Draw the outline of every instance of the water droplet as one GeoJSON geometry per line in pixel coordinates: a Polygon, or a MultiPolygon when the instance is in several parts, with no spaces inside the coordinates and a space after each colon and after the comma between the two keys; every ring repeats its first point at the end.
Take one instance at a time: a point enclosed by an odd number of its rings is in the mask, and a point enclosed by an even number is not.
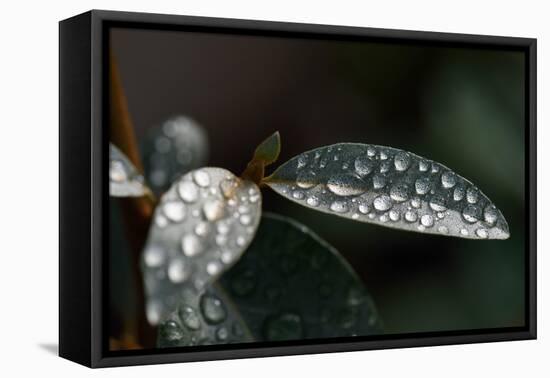
{"type": "Polygon", "coordinates": [[[427,178],[420,178],[415,181],[415,189],[418,195],[424,195],[429,192],[431,185],[430,180],[427,178]]]}
{"type": "Polygon", "coordinates": [[[295,199],[302,200],[305,196],[303,192],[298,190],[294,190],[292,193],[292,197],[295,199]]]}
{"type": "Polygon", "coordinates": [[[202,242],[195,234],[189,234],[182,237],[182,250],[185,255],[189,257],[195,256],[203,252],[204,246],[202,242]]]}
{"type": "Polygon", "coordinates": [[[344,213],[348,211],[349,209],[347,203],[343,201],[334,201],[330,206],[330,210],[331,210],[337,213],[344,213]]]}
{"type": "Polygon", "coordinates": [[[453,192],[453,197],[454,201],[460,201],[464,198],[465,194],[465,190],[463,186],[461,185],[460,185],[456,187],[453,192]]]}
{"type": "Polygon", "coordinates": [[[419,198],[415,197],[411,199],[410,203],[412,207],[417,209],[421,207],[421,200],[419,198]]]}
{"type": "Polygon", "coordinates": [[[380,221],[384,223],[388,222],[389,218],[386,212],[385,214],[381,215],[379,219],[380,221]]]}
{"type": "Polygon", "coordinates": [[[144,260],[145,264],[149,267],[157,267],[161,266],[164,262],[165,258],[165,252],[160,246],[152,245],[145,249],[144,254],[144,260]]]}
{"type": "Polygon", "coordinates": [[[249,199],[251,203],[255,203],[259,201],[260,197],[260,196],[261,195],[258,194],[250,196],[250,199],[249,199]]]}
{"type": "Polygon", "coordinates": [[[243,247],[246,243],[246,239],[242,236],[238,236],[236,240],[237,247],[238,246],[243,247]]]}
{"type": "Polygon", "coordinates": [[[184,326],[191,330],[196,330],[200,329],[201,325],[200,319],[194,309],[189,306],[185,305],[179,309],[178,314],[184,326]]]}
{"type": "Polygon", "coordinates": [[[162,336],[161,337],[165,340],[172,342],[176,342],[182,339],[184,335],[180,326],[176,322],[172,320],[168,320],[167,322],[163,323],[160,327],[160,332],[162,336]]]}
{"type": "Polygon", "coordinates": [[[466,236],[470,235],[469,234],[468,230],[464,228],[460,230],[461,235],[466,236]]]}
{"type": "Polygon", "coordinates": [[[209,275],[214,276],[221,272],[222,268],[222,266],[220,262],[216,261],[210,261],[206,266],[206,270],[209,275]]]}
{"type": "Polygon", "coordinates": [[[373,219],[377,216],[376,215],[373,211],[372,213],[369,213],[368,216],[369,219],[373,219]]]}
{"type": "Polygon", "coordinates": [[[148,322],[152,325],[157,325],[160,320],[162,312],[162,307],[161,303],[156,300],[152,300],[147,302],[146,309],[146,315],[148,322]]]}
{"type": "Polygon", "coordinates": [[[221,191],[225,198],[229,198],[233,196],[238,188],[239,184],[237,180],[233,178],[225,178],[225,179],[221,181],[219,185],[221,191]]]}
{"type": "Polygon", "coordinates": [[[327,184],[327,188],[333,193],[340,196],[349,196],[363,194],[366,190],[366,184],[358,177],[354,175],[348,174],[344,174],[340,175],[337,175],[329,179],[327,184]]]}
{"type": "Polygon", "coordinates": [[[467,203],[474,204],[478,201],[478,193],[477,189],[473,187],[469,187],[466,192],[467,203]]]}
{"type": "Polygon", "coordinates": [[[315,173],[312,171],[303,171],[305,172],[300,172],[297,176],[296,182],[297,186],[304,189],[308,189],[316,185],[317,181],[315,173]]]}
{"type": "Polygon", "coordinates": [[[317,207],[319,204],[319,199],[315,196],[309,196],[306,201],[308,205],[312,206],[313,207],[317,207]]]}
{"type": "Polygon", "coordinates": [[[432,210],[439,212],[445,211],[447,209],[444,198],[440,196],[433,196],[430,200],[429,205],[432,210]]]}
{"type": "Polygon", "coordinates": [[[379,211],[385,211],[389,210],[392,206],[392,202],[389,196],[385,195],[379,195],[381,196],[376,197],[373,202],[374,208],[379,211]]]}
{"type": "Polygon", "coordinates": [[[405,220],[412,223],[417,221],[418,217],[416,212],[411,210],[407,210],[409,211],[406,211],[404,216],[405,220]]]}
{"type": "Polygon", "coordinates": [[[370,146],[368,146],[367,149],[367,155],[371,157],[374,157],[376,154],[376,149],[374,147],[370,146]]]}
{"type": "Polygon", "coordinates": [[[209,223],[205,222],[201,222],[196,225],[194,230],[197,235],[201,237],[202,237],[206,236],[209,232],[210,231],[210,227],[209,223]]]}
{"type": "Polygon", "coordinates": [[[358,213],[354,213],[353,215],[352,213],[352,219],[356,220],[357,219],[359,218],[359,214],[358,213]]]}
{"type": "Polygon", "coordinates": [[[390,192],[390,198],[397,202],[402,202],[407,200],[408,198],[408,187],[406,184],[400,183],[402,184],[397,184],[391,187],[390,192]]]}
{"type": "Polygon", "coordinates": [[[229,333],[227,329],[228,328],[221,326],[216,332],[216,338],[220,341],[224,341],[228,339],[229,333]]]}
{"type": "Polygon", "coordinates": [[[218,233],[223,234],[227,234],[230,230],[230,226],[227,222],[221,221],[217,223],[216,228],[218,233]]]}
{"type": "Polygon", "coordinates": [[[225,264],[228,264],[232,262],[233,261],[235,257],[234,253],[230,250],[226,250],[222,252],[221,253],[220,257],[221,261],[225,264]]]}
{"type": "Polygon", "coordinates": [[[307,162],[307,159],[305,155],[302,155],[298,157],[297,162],[297,169],[300,169],[306,166],[307,162]]]}
{"type": "Polygon", "coordinates": [[[118,182],[123,182],[127,180],[128,178],[127,172],[126,172],[124,163],[120,161],[116,160],[111,160],[110,162],[109,175],[111,181],[118,182]]]}
{"type": "Polygon", "coordinates": [[[239,219],[240,223],[245,226],[250,224],[252,220],[252,217],[250,215],[246,214],[242,215],[241,215],[239,219]]]}
{"type": "Polygon", "coordinates": [[[389,213],[389,216],[391,220],[395,222],[400,220],[400,216],[399,212],[395,210],[391,210],[389,213]]]}
{"type": "Polygon", "coordinates": [[[174,283],[180,283],[185,281],[190,277],[191,272],[187,264],[181,259],[176,259],[171,261],[168,267],[168,278],[174,283]]]}
{"type": "Polygon", "coordinates": [[[179,184],[178,188],[178,192],[182,200],[189,203],[193,203],[194,202],[198,199],[199,193],[197,186],[193,183],[189,181],[184,181],[179,184]]]}
{"type": "Polygon", "coordinates": [[[321,169],[325,168],[328,162],[327,159],[324,158],[320,160],[319,166],[321,169]]]}
{"type": "Polygon", "coordinates": [[[382,161],[379,168],[379,172],[381,173],[385,173],[389,172],[389,171],[391,167],[391,163],[388,161],[382,161]]]}
{"type": "Polygon", "coordinates": [[[381,161],[382,160],[387,160],[388,158],[388,156],[386,152],[384,151],[380,151],[379,156],[381,161]]]}
{"type": "Polygon", "coordinates": [[[292,313],[284,313],[282,314],[268,319],[264,325],[264,331],[266,339],[270,341],[295,340],[301,339],[303,336],[303,328],[301,319],[299,315],[292,313]]]}
{"type": "Polygon", "coordinates": [[[366,155],[362,155],[362,156],[357,157],[354,163],[354,166],[356,171],[359,175],[363,177],[366,176],[371,173],[374,169],[376,165],[377,164],[366,155]]]}
{"type": "Polygon", "coordinates": [[[215,241],[218,246],[224,246],[227,242],[227,236],[223,234],[219,234],[215,236],[215,241]]]}
{"type": "Polygon", "coordinates": [[[457,179],[455,174],[449,171],[447,171],[443,173],[441,177],[441,181],[443,188],[447,189],[451,188],[455,186],[457,182],[457,179]]]}
{"type": "Polygon", "coordinates": [[[476,234],[479,238],[483,238],[484,239],[488,237],[488,232],[487,230],[483,228],[480,228],[476,230],[476,234]]]}
{"type": "Polygon", "coordinates": [[[374,189],[382,189],[386,184],[386,180],[383,176],[379,175],[374,175],[372,179],[374,189]]]}
{"type": "Polygon", "coordinates": [[[162,208],[164,213],[167,218],[173,222],[179,222],[183,220],[185,216],[185,206],[182,202],[176,201],[170,201],[163,204],[162,208]]]}
{"type": "Polygon", "coordinates": [[[484,213],[484,220],[490,225],[494,225],[496,222],[498,218],[498,211],[494,205],[490,205],[485,208],[484,213]]]}
{"type": "Polygon", "coordinates": [[[349,164],[347,163],[343,163],[342,165],[342,169],[345,170],[347,170],[349,168],[349,164]]]}
{"type": "Polygon", "coordinates": [[[439,228],[438,226],[438,231],[443,234],[448,234],[448,228],[445,226],[440,226],[439,228]]]}
{"type": "Polygon", "coordinates": [[[339,156],[338,155],[334,155],[333,158],[334,161],[338,161],[339,160],[339,156]]]}
{"type": "Polygon", "coordinates": [[[155,223],[159,228],[163,228],[168,225],[168,220],[161,214],[157,214],[155,217],[155,223]]]}
{"type": "Polygon", "coordinates": [[[394,164],[397,171],[402,171],[400,172],[407,170],[410,164],[410,157],[408,153],[404,152],[400,152],[395,155],[394,160],[394,164]]]}
{"type": "Polygon", "coordinates": [[[207,171],[202,170],[198,170],[193,173],[193,178],[196,184],[202,187],[206,187],[210,185],[210,176],[207,171]]]}
{"type": "Polygon", "coordinates": [[[426,161],[423,160],[419,161],[419,166],[418,164],[419,171],[424,172],[426,172],[429,168],[429,163],[426,161]]]}
{"type": "Polygon", "coordinates": [[[431,172],[432,173],[438,173],[440,169],[438,165],[436,163],[432,163],[431,172]]]}
{"type": "Polygon", "coordinates": [[[206,294],[201,297],[200,304],[201,311],[206,321],[211,324],[217,324],[223,321],[226,317],[226,311],[224,306],[220,299],[212,295],[206,294]]]}
{"type": "Polygon", "coordinates": [[[437,218],[439,219],[443,219],[445,216],[445,212],[441,211],[442,212],[437,212],[437,218]]]}
{"type": "Polygon", "coordinates": [[[462,210],[462,215],[465,220],[470,223],[474,223],[478,221],[480,216],[480,209],[473,205],[468,205],[462,210]]]}
{"type": "Polygon", "coordinates": [[[367,214],[369,213],[371,209],[370,208],[367,204],[361,203],[358,207],[359,212],[363,214],[367,214]]]}
{"type": "Polygon", "coordinates": [[[216,199],[212,199],[206,201],[203,206],[203,213],[206,219],[212,222],[218,220],[222,218],[224,214],[225,206],[223,201],[216,199]]]}
{"type": "Polygon", "coordinates": [[[432,227],[434,223],[434,219],[432,215],[426,214],[422,216],[420,220],[421,224],[426,227],[432,227]]]}

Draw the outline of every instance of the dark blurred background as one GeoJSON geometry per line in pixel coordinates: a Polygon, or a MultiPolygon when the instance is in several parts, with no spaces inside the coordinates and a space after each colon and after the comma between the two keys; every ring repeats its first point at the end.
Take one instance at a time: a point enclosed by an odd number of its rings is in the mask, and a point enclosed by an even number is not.
{"type": "MultiPolygon", "coordinates": [[[[264,191],[264,209],[293,217],[305,224],[338,249],[352,264],[373,296],[388,333],[398,333],[519,326],[524,325],[525,256],[524,113],[524,56],[522,52],[380,43],[353,42],[128,29],[111,29],[111,50],[117,60],[132,119],[139,139],[172,115],[182,114],[192,117],[207,130],[210,142],[209,166],[224,167],[240,175],[258,143],[278,129],[282,138],[281,163],[306,150],[339,142],[360,142],[391,146],[413,152],[444,164],[475,183],[502,211],[509,223],[512,238],[504,241],[479,241],[412,233],[346,220],[310,210],[282,198],[268,189],[264,191]]],[[[112,302],[132,297],[124,285],[113,285],[112,302]]],[[[114,266],[123,278],[125,261],[117,261],[114,266]]]]}

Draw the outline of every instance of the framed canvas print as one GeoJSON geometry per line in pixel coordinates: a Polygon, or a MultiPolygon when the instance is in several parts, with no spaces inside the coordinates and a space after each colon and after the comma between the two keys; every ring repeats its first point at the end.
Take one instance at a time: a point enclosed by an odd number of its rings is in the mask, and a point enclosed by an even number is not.
{"type": "Polygon", "coordinates": [[[94,10],[60,22],[60,356],[95,367],[528,339],[536,338],[535,267],[535,175],[536,43],[534,39],[235,20],[94,10]]]}

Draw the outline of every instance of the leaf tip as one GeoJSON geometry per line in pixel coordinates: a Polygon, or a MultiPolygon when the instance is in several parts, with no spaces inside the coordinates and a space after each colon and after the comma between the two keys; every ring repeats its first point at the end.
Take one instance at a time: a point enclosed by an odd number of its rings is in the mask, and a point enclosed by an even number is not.
{"type": "Polygon", "coordinates": [[[275,162],[278,158],[280,153],[281,147],[280,132],[276,131],[258,145],[255,151],[253,159],[257,161],[262,161],[265,167],[266,166],[275,162]]]}

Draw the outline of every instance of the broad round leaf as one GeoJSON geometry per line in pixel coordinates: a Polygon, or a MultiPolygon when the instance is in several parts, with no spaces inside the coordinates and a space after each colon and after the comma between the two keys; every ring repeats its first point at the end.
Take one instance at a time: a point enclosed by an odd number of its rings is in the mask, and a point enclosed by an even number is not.
{"type": "Polygon", "coordinates": [[[177,304],[177,297],[183,289],[188,288],[200,293],[207,283],[212,281],[237,261],[252,239],[259,223],[261,214],[261,194],[258,187],[252,182],[237,178],[229,171],[219,168],[202,168],[183,175],[163,196],[154,213],[152,223],[143,252],[142,262],[147,298],[147,316],[150,324],[156,324],[166,316],[177,304]]]}
{"type": "Polygon", "coordinates": [[[153,128],[144,139],[142,146],[145,175],[153,191],[159,195],[168,189],[172,182],[187,172],[205,165],[208,158],[209,148],[208,137],[203,127],[191,118],[180,115],[168,119],[159,127],[153,128]]]}
{"type": "Polygon", "coordinates": [[[119,197],[139,197],[145,195],[148,190],[144,183],[143,177],[139,174],[133,164],[129,160],[117,147],[110,143],[109,172],[109,178],[110,184],[109,186],[110,196],[119,197]]]}
{"type": "Polygon", "coordinates": [[[351,143],[341,143],[312,150],[297,156],[282,165],[264,182],[281,195],[309,208],[358,221],[367,222],[404,230],[476,239],[505,239],[509,237],[509,230],[505,218],[492,202],[472,183],[441,164],[426,159],[412,153],[389,147],[351,143]]]}

